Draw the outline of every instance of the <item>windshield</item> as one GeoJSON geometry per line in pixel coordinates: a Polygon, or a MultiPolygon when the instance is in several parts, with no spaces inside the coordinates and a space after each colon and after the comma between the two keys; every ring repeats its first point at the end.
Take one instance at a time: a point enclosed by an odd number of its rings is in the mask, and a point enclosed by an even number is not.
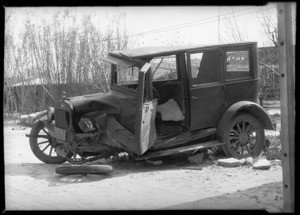
{"type": "Polygon", "coordinates": [[[132,90],[136,90],[137,88],[138,82],[139,68],[134,66],[128,67],[124,67],[119,65],[113,64],[112,63],[112,67],[114,76],[113,81],[113,85],[121,86],[132,90]]]}

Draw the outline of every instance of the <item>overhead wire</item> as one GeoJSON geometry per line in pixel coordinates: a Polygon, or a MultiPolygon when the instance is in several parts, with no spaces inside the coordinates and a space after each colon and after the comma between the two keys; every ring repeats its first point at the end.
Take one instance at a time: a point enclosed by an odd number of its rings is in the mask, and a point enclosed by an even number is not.
{"type": "MultiPolygon", "coordinates": [[[[160,33],[168,31],[176,30],[195,26],[209,23],[213,22],[218,21],[218,16],[213,16],[215,17],[204,18],[206,19],[197,20],[190,22],[178,25],[171,26],[163,28],[153,30],[139,33],[121,37],[117,38],[113,38],[101,40],[102,41],[115,40],[123,38],[127,38],[144,36],[146,35],[160,33]],[[206,22],[202,22],[206,20],[210,20],[210,21],[206,22]],[[211,20],[209,19],[214,19],[216,20],[211,20]]],[[[257,12],[258,11],[256,7],[254,11],[247,12],[249,13],[236,14],[242,11],[249,10],[249,9],[250,8],[244,9],[238,11],[234,11],[226,14],[222,14],[221,16],[225,17],[219,20],[223,20],[241,16],[246,15],[257,12]],[[234,15],[230,17],[227,16],[229,15],[234,15]]],[[[268,7],[260,10],[267,10],[272,9],[277,7],[268,7]]],[[[252,10],[252,8],[250,9],[251,10],[252,10]]]]}

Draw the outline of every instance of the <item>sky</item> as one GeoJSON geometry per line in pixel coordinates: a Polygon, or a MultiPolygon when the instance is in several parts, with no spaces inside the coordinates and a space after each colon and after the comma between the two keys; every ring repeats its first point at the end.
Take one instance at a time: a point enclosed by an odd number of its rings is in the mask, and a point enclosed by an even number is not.
{"type": "MultiPolygon", "coordinates": [[[[121,16],[119,25],[125,28],[137,47],[163,45],[214,44],[230,42],[230,37],[227,32],[229,19],[233,25],[238,27],[246,41],[257,41],[259,47],[267,45],[267,41],[263,37],[263,32],[258,17],[261,14],[257,11],[263,10],[269,14],[276,25],[277,19],[276,4],[270,3],[266,6],[235,6],[231,7],[219,6],[163,6],[155,7],[151,6],[143,7],[78,7],[68,8],[71,13],[77,14],[78,20],[85,14],[90,14],[96,26],[108,26],[112,17],[121,16]]],[[[38,7],[34,8],[30,7],[26,7],[16,8],[6,8],[6,17],[10,15],[9,23],[5,27],[11,30],[17,38],[17,34],[24,28],[23,22],[27,15],[38,24],[41,23],[41,19],[50,19],[57,10],[61,10],[64,8],[54,7],[38,7]]]]}

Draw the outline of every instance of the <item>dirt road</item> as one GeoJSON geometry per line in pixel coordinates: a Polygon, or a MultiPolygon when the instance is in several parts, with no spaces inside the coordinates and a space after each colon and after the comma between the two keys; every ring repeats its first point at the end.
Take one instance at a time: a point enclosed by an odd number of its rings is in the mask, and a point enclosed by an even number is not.
{"type": "Polygon", "coordinates": [[[184,162],[179,162],[157,166],[148,165],[143,162],[135,163],[112,163],[114,170],[110,175],[75,175],[63,176],[55,173],[55,165],[44,164],[34,157],[31,151],[25,133],[30,133],[30,128],[9,123],[5,123],[4,131],[5,181],[5,192],[6,210],[91,210],[166,209],[261,209],[276,213],[283,207],[282,190],[282,169],[280,165],[272,165],[271,170],[255,170],[250,167],[242,166],[235,168],[225,168],[206,161],[201,165],[202,169],[187,169],[191,167],[200,167],[184,162]]]}

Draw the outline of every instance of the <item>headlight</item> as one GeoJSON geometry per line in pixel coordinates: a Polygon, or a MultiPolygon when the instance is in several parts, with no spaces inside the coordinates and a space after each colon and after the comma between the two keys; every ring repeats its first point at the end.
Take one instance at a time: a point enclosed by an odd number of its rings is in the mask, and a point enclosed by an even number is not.
{"type": "Polygon", "coordinates": [[[53,119],[54,121],[54,107],[49,107],[47,110],[47,118],[50,123],[53,119]]]}
{"type": "Polygon", "coordinates": [[[91,123],[90,119],[86,118],[81,118],[79,122],[79,127],[85,132],[90,132],[95,130],[95,126],[94,128],[92,121],[91,123]]]}

